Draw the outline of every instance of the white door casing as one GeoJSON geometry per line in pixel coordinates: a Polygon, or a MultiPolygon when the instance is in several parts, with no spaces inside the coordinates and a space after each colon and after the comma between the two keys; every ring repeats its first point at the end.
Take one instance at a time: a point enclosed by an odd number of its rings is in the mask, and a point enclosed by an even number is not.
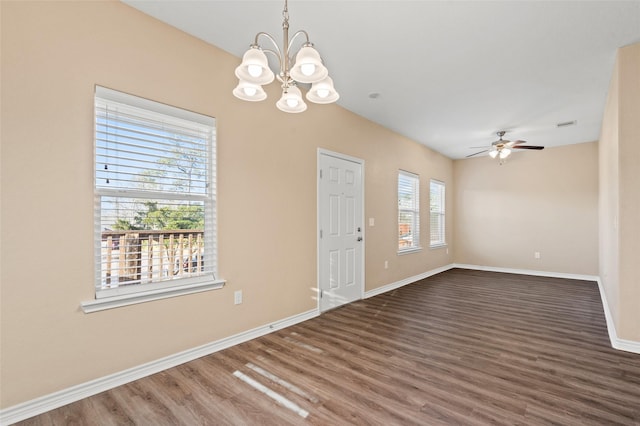
{"type": "Polygon", "coordinates": [[[363,161],[358,159],[319,149],[318,157],[318,280],[319,310],[325,311],[362,298],[364,293],[364,252],[363,171],[363,161]]]}

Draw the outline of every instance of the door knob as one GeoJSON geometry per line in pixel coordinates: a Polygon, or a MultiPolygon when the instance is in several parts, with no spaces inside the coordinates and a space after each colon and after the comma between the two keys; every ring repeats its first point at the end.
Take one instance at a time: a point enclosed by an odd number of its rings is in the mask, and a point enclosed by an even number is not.
{"type": "Polygon", "coordinates": [[[358,237],[357,240],[357,241],[361,241],[364,239],[362,237],[358,237]]]}

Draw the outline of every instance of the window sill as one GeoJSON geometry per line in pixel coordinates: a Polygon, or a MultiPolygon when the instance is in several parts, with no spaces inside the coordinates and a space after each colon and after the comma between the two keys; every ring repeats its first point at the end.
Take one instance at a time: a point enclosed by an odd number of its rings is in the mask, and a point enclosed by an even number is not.
{"type": "Polygon", "coordinates": [[[84,313],[90,313],[136,304],[173,297],[219,289],[225,286],[226,280],[212,280],[191,284],[133,293],[101,298],[89,301],[81,302],[81,307],[84,313]]]}
{"type": "Polygon", "coordinates": [[[399,250],[398,250],[397,254],[400,255],[402,255],[414,253],[422,251],[422,247],[415,247],[407,249],[399,250]]]}
{"type": "Polygon", "coordinates": [[[439,243],[441,244],[436,244],[430,245],[430,249],[436,249],[449,247],[447,243],[439,243]]]}

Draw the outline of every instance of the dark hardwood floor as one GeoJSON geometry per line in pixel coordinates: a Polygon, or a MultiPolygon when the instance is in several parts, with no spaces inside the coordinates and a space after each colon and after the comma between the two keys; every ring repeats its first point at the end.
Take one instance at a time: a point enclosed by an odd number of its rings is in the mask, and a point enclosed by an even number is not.
{"type": "Polygon", "coordinates": [[[454,269],[402,288],[328,312],[322,316],[69,405],[22,422],[26,425],[209,425],[365,424],[370,425],[493,425],[640,425],[640,355],[611,349],[597,284],[591,282],[454,269]]]}

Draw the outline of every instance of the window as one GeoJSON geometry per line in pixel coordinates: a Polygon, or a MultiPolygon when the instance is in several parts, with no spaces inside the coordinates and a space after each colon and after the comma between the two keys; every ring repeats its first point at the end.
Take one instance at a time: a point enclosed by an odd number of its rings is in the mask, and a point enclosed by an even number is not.
{"type": "Polygon", "coordinates": [[[399,252],[403,252],[415,250],[420,248],[419,229],[419,178],[417,175],[403,171],[399,171],[398,178],[398,217],[399,237],[398,248],[399,252]]]}
{"type": "Polygon", "coordinates": [[[432,179],[430,182],[430,246],[433,247],[446,245],[445,234],[445,183],[432,179]]]}
{"type": "Polygon", "coordinates": [[[162,293],[163,288],[168,293],[179,286],[202,292],[202,285],[221,285],[222,281],[216,281],[215,164],[215,120],[209,117],[100,87],[96,87],[95,102],[95,235],[96,299],[143,292],[162,293]]]}

